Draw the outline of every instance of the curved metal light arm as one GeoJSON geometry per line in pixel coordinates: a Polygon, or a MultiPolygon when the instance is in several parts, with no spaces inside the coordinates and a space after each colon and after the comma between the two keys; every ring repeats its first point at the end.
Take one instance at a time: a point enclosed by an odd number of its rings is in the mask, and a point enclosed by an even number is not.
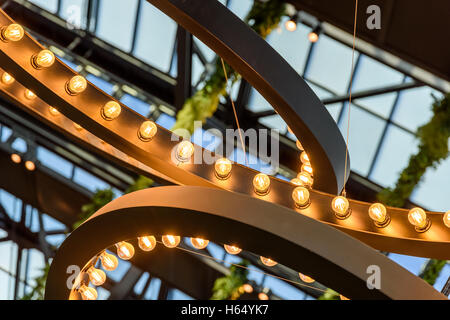
{"type": "MultiPolygon", "coordinates": [[[[0,55],[2,67],[28,88],[35,92],[38,96],[89,131],[127,155],[138,160],[156,171],[168,176],[177,184],[208,186],[246,194],[285,206],[338,228],[379,250],[448,260],[450,252],[450,232],[442,222],[443,213],[427,213],[431,221],[431,228],[426,232],[418,234],[408,222],[406,209],[388,208],[391,219],[390,225],[382,229],[376,227],[369,218],[367,212],[370,204],[357,201],[349,200],[352,214],[347,220],[340,220],[336,218],[330,207],[332,195],[310,189],[311,205],[305,209],[296,209],[291,196],[295,186],[284,181],[271,177],[271,192],[264,196],[256,195],[253,190],[252,179],[257,172],[234,163],[230,179],[220,181],[214,174],[214,165],[185,163],[178,166],[171,158],[171,153],[178,141],[171,141],[171,133],[159,126],[157,134],[151,142],[143,142],[138,138],[137,131],[141,123],[147,120],[122,104],[122,112],[118,118],[113,121],[103,120],[100,109],[107,102],[114,99],[90,84],[82,94],[75,96],[68,95],[65,90],[65,84],[75,73],[58,60],[48,69],[37,70],[32,67],[29,59],[43,48],[27,35],[18,43],[7,43],[0,41],[0,55]]],[[[36,100],[23,102],[23,94],[19,91],[25,89],[16,82],[9,86],[1,85],[2,89],[22,100],[21,103],[33,110],[36,100]]],[[[0,16],[0,25],[7,25],[13,21],[2,12],[0,16]]],[[[210,152],[197,146],[195,150],[215,158],[210,152]]],[[[49,118],[48,114],[40,112],[42,117],[49,118]]]]}
{"type": "Polygon", "coordinates": [[[158,235],[167,234],[200,237],[217,243],[234,244],[245,250],[264,256],[269,256],[280,263],[309,275],[328,287],[334,288],[347,297],[354,299],[446,299],[438,291],[385,256],[355,239],[335,229],[308,217],[296,214],[289,209],[244,195],[211,188],[184,186],[169,186],[152,188],[131,193],[112,201],[93,215],[63,242],[52,263],[46,287],[45,299],[68,299],[71,292],[65,285],[67,276],[66,269],[69,265],[83,266],[102,250],[117,242],[135,238],[141,235],[150,234],[158,235]],[[370,290],[367,286],[367,268],[370,264],[381,268],[381,288],[370,290]]]}
{"type": "Polygon", "coordinates": [[[252,30],[241,20],[218,1],[192,0],[147,0],[189,31],[222,57],[269,102],[301,141],[310,158],[315,171],[314,188],[329,193],[338,194],[342,190],[344,181],[348,180],[349,170],[344,180],[344,172],[346,147],[345,142],[336,124],[320,100],[296,71],[263,39],[252,30]]]}

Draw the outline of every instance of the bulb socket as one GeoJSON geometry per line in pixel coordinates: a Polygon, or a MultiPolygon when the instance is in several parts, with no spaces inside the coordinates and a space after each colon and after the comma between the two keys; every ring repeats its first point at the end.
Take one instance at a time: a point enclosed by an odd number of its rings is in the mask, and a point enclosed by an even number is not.
{"type": "Polygon", "coordinates": [[[375,226],[379,228],[383,228],[389,225],[389,224],[391,220],[391,218],[389,214],[386,214],[386,216],[384,220],[385,221],[380,222],[372,220],[373,221],[375,226]]]}
{"type": "Polygon", "coordinates": [[[343,214],[339,214],[334,211],[335,215],[336,218],[340,220],[344,220],[351,216],[352,211],[351,208],[348,208],[346,212],[343,214]]]}
{"type": "Polygon", "coordinates": [[[416,231],[416,232],[421,233],[425,232],[430,229],[431,225],[431,221],[429,217],[427,217],[426,220],[426,224],[422,227],[414,226],[414,227],[416,231]]]}

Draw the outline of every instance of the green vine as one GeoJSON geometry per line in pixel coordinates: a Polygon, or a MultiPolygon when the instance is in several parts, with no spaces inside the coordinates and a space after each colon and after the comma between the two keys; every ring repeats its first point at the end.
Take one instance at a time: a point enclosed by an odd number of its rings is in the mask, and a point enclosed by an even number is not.
{"type": "MultiPolygon", "coordinates": [[[[429,122],[418,129],[417,134],[420,142],[419,146],[419,150],[416,154],[411,156],[407,167],[401,173],[393,189],[387,188],[381,191],[378,195],[378,199],[389,206],[402,207],[410,196],[415,187],[419,183],[425,172],[430,167],[435,167],[442,161],[448,157],[449,153],[450,125],[450,94],[448,94],[440,101],[435,101],[432,107],[433,112],[433,116],[429,122]]],[[[426,281],[431,285],[433,285],[447,262],[444,260],[430,259],[425,265],[420,277],[426,281]]]]}
{"type": "Polygon", "coordinates": [[[320,300],[340,300],[340,294],[333,290],[329,288],[327,288],[325,292],[317,299],[320,300]]]}
{"type": "MultiPolygon", "coordinates": [[[[223,70],[220,58],[216,58],[215,63],[215,70],[206,80],[202,88],[189,98],[185,102],[182,108],[177,114],[176,121],[172,129],[174,131],[178,129],[186,129],[192,134],[194,130],[194,121],[200,121],[205,122],[207,118],[211,117],[217,109],[220,97],[226,95],[226,88],[227,84],[223,70]]],[[[285,4],[279,0],[271,0],[265,1],[255,0],[245,20],[248,25],[259,35],[265,39],[279,24],[283,15],[285,14],[285,4]]],[[[229,65],[225,63],[227,73],[229,80],[233,83],[239,79],[240,75],[232,69],[229,65]]]]}
{"type": "MultiPolygon", "coordinates": [[[[435,167],[442,161],[448,157],[449,153],[450,125],[450,94],[447,94],[442,100],[434,102],[432,108],[433,112],[433,116],[429,122],[418,129],[417,134],[419,141],[419,151],[410,157],[408,165],[400,174],[394,188],[384,188],[377,196],[378,200],[389,206],[399,207],[403,207],[415,188],[419,183],[425,172],[430,167],[435,167]]],[[[447,262],[444,260],[430,259],[419,276],[431,285],[433,285],[447,262]]],[[[318,299],[325,300],[335,300],[336,296],[330,288],[329,290],[318,299]]]]}
{"type": "Polygon", "coordinates": [[[45,285],[50,267],[50,263],[46,263],[46,265],[41,269],[42,273],[42,274],[34,279],[35,283],[34,287],[32,287],[31,291],[27,294],[26,294],[20,299],[23,300],[44,300],[45,285]]]}
{"type": "MultiPolygon", "coordinates": [[[[235,266],[236,265],[231,265],[229,269],[230,270],[230,274],[226,276],[216,279],[213,288],[213,294],[210,300],[229,300],[227,299],[236,300],[241,294],[239,288],[248,281],[248,269],[235,266]]],[[[247,260],[243,260],[238,264],[245,267],[246,267],[250,264],[247,260]]]]}
{"type": "Polygon", "coordinates": [[[378,199],[382,202],[388,205],[398,207],[403,207],[406,201],[410,196],[415,186],[419,183],[427,168],[436,166],[449,155],[448,143],[450,136],[450,94],[448,94],[440,101],[435,101],[432,108],[434,114],[432,118],[429,122],[418,129],[417,136],[420,142],[419,147],[419,152],[411,156],[407,167],[401,173],[393,189],[387,188],[381,191],[378,195],[378,199]]]}
{"type": "Polygon", "coordinates": [[[445,266],[447,262],[446,260],[430,259],[425,265],[423,271],[421,272],[419,276],[424,280],[431,285],[434,285],[442,270],[445,266]]]}
{"type": "MultiPolygon", "coordinates": [[[[93,214],[101,208],[113,200],[116,196],[111,188],[107,188],[105,189],[101,189],[96,191],[93,196],[90,203],[83,205],[81,209],[81,213],[78,221],[74,223],[73,228],[74,230],[93,214]]],[[[144,176],[140,176],[125,190],[125,194],[144,189],[149,187],[153,184],[153,180],[144,176]]]]}
{"type": "Polygon", "coordinates": [[[73,224],[73,229],[77,228],[87,219],[98,210],[108,203],[112,201],[115,195],[111,188],[104,189],[98,190],[94,193],[90,203],[83,205],[81,209],[81,213],[79,216],[79,220],[73,224]]]}

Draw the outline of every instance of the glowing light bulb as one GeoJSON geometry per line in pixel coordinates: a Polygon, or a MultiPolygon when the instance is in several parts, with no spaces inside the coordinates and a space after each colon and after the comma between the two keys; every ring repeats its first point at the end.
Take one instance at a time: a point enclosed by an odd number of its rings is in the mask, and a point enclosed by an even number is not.
{"type": "Polygon", "coordinates": [[[109,101],[102,107],[101,112],[102,117],[106,120],[113,120],[117,118],[120,114],[121,112],[121,108],[120,104],[115,101],[109,101]]]}
{"type": "Polygon", "coordinates": [[[311,187],[313,184],[313,179],[309,173],[305,171],[301,171],[297,176],[297,177],[301,182],[303,186],[307,187],[311,187]]]}
{"type": "Polygon", "coordinates": [[[91,283],[96,286],[100,286],[104,284],[106,280],[106,276],[105,272],[99,269],[97,269],[93,266],[91,266],[87,271],[87,273],[89,277],[91,283]]]}
{"type": "Polygon", "coordinates": [[[422,209],[417,207],[412,209],[408,212],[408,219],[411,224],[415,226],[416,231],[421,232],[428,230],[431,224],[431,222],[429,218],[427,218],[426,212],[422,209]]]}
{"type": "Polygon", "coordinates": [[[300,208],[305,208],[309,205],[310,201],[310,194],[307,188],[300,186],[294,189],[292,193],[292,197],[294,201],[296,206],[300,208]]]}
{"type": "Polygon", "coordinates": [[[53,107],[49,107],[49,113],[54,116],[56,116],[60,114],[60,113],[57,109],[53,107]]]}
{"type": "Polygon", "coordinates": [[[288,125],[287,127],[287,131],[292,134],[294,134],[290,127],[288,125]]]}
{"type": "Polygon", "coordinates": [[[156,245],[156,238],[153,236],[145,236],[141,237],[138,237],[138,245],[141,250],[146,251],[150,251],[154,249],[156,245]]]}
{"type": "Polygon", "coordinates": [[[87,285],[82,285],[78,290],[79,294],[80,293],[83,300],[96,300],[98,296],[97,292],[94,288],[86,286],[87,285]]]}
{"type": "Polygon", "coordinates": [[[225,249],[227,253],[234,255],[238,254],[243,250],[239,248],[239,247],[231,245],[224,245],[224,249],[225,249]]]}
{"type": "Polygon", "coordinates": [[[309,164],[311,163],[303,163],[301,167],[301,171],[302,171],[306,172],[312,176],[313,174],[313,169],[311,165],[309,164]]]}
{"type": "Polygon", "coordinates": [[[100,256],[101,263],[103,268],[108,271],[112,271],[116,269],[118,265],[118,260],[114,255],[110,254],[105,251],[100,256]]]}
{"type": "Polygon", "coordinates": [[[299,273],[299,276],[302,281],[306,283],[312,283],[316,281],[312,278],[308,276],[301,273],[299,273]]]}
{"type": "Polygon", "coordinates": [[[80,131],[84,128],[82,127],[78,124],[74,122],[73,124],[75,128],[77,131],[80,131]]]}
{"type": "Polygon", "coordinates": [[[11,160],[15,163],[19,163],[21,162],[21,158],[20,155],[13,153],[15,154],[11,154],[11,160]]]}
{"type": "Polygon", "coordinates": [[[85,78],[79,75],[77,75],[73,77],[66,83],[66,89],[69,94],[74,95],[78,94],[84,91],[87,87],[87,82],[85,78]]]}
{"type": "Polygon", "coordinates": [[[346,297],[341,294],[340,295],[340,300],[350,300],[350,299],[346,297]]]}
{"type": "Polygon", "coordinates": [[[162,237],[162,241],[165,246],[169,248],[173,248],[177,246],[180,242],[181,239],[180,236],[167,235],[163,235],[162,237]]]}
{"type": "Polygon", "coordinates": [[[157,132],[157,128],[156,124],[152,121],[147,120],[149,121],[144,121],[141,125],[138,132],[138,136],[141,140],[146,141],[146,142],[151,140],[156,134],[157,132]]]}
{"type": "Polygon", "coordinates": [[[46,68],[52,66],[55,61],[55,57],[53,53],[49,50],[43,50],[33,56],[32,59],[32,66],[38,69],[42,68],[46,68]]]}
{"type": "Polygon", "coordinates": [[[25,162],[25,166],[27,170],[32,171],[36,170],[35,169],[35,165],[34,162],[33,162],[29,160],[25,162]]]}
{"type": "Polygon", "coordinates": [[[308,35],[308,40],[313,43],[317,42],[319,38],[319,35],[315,32],[310,32],[308,35]]]}
{"type": "Polygon", "coordinates": [[[194,152],[194,147],[192,143],[186,140],[184,140],[177,145],[176,156],[177,160],[181,162],[188,162],[194,152]]]}
{"type": "Polygon", "coordinates": [[[120,258],[124,260],[128,260],[132,258],[134,255],[135,251],[133,245],[127,242],[123,241],[116,244],[117,250],[117,254],[119,257],[120,258]]]}
{"type": "Polygon", "coordinates": [[[446,227],[450,228],[450,210],[446,212],[443,216],[443,221],[446,227]]]}
{"type": "Polygon", "coordinates": [[[297,139],[296,144],[297,148],[301,151],[305,150],[304,149],[300,141],[298,140],[297,139]]]}
{"type": "Polygon", "coordinates": [[[14,41],[19,41],[23,38],[24,34],[24,30],[22,26],[18,24],[11,24],[1,29],[1,36],[2,40],[7,41],[11,41],[16,42],[14,41]]]}
{"type": "Polygon", "coordinates": [[[369,216],[374,222],[376,226],[380,227],[384,227],[388,225],[390,221],[390,219],[387,213],[386,207],[383,204],[379,203],[373,203],[369,208],[368,212],[369,216]]]}
{"type": "Polygon", "coordinates": [[[349,208],[349,203],[347,199],[343,196],[336,196],[332,201],[331,206],[337,218],[341,219],[345,219],[350,215],[351,211],[349,208]]]}
{"type": "Polygon", "coordinates": [[[261,173],[257,174],[256,174],[253,180],[254,191],[259,195],[264,195],[268,193],[269,192],[270,184],[270,179],[266,174],[261,173]]]}
{"type": "Polygon", "coordinates": [[[27,89],[25,91],[25,98],[30,99],[28,100],[32,100],[36,98],[36,96],[31,90],[27,89]]]}
{"type": "Polygon", "coordinates": [[[3,84],[7,85],[12,84],[15,80],[11,75],[6,72],[5,71],[2,75],[2,76],[1,80],[3,84]]]}
{"type": "Polygon", "coordinates": [[[216,176],[220,179],[227,179],[230,175],[232,168],[232,164],[230,160],[226,158],[220,158],[222,159],[218,159],[215,163],[215,172],[216,176]]]}
{"type": "Polygon", "coordinates": [[[206,248],[209,243],[209,240],[201,239],[203,238],[191,238],[191,243],[195,248],[200,250],[206,248]]]}
{"type": "Polygon", "coordinates": [[[301,180],[297,178],[294,178],[290,180],[291,183],[298,186],[302,186],[303,185],[301,180]]]}
{"type": "Polygon", "coordinates": [[[277,262],[269,258],[268,258],[261,256],[260,255],[260,259],[263,264],[269,267],[270,267],[274,266],[278,264],[277,262]]]}
{"type": "Polygon", "coordinates": [[[297,23],[293,19],[289,19],[289,20],[285,22],[285,26],[286,30],[290,31],[291,32],[295,31],[297,27],[297,23]]]}
{"type": "Polygon", "coordinates": [[[247,283],[242,285],[242,290],[243,288],[244,292],[249,293],[249,294],[253,292],[254,289],[253,289],[252,285],[251,285],[247,283]]]}
{"type": "Polygon", "coordinates": [[[303,164],[307,163],[308,165],[310,162],[309,158],[306,152],[304,151],[303,151],[300,156],[300,159],[303,164]]]}
{"type": "Polygon", "coordinates": [[[261,291],[258,295],[258,299],[261,300],[269,300],[269,298],[267,294],[262,292],[261,291]]]}

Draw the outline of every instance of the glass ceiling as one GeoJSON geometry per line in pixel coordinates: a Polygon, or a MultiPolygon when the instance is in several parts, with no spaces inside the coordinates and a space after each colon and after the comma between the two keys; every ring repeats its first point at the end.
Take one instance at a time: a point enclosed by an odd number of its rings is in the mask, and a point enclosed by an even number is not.
{"type": "MultiPolygon", "coordinates": [[[[383,186],[392,186],[411,155],[416,152],[418,143],[414,133],[418,127],[426,123],[432,115],[431,108],[433,97],[442,98],[442,93],[426,86],[354,100],[351,107],[351,119],[349,145],[351,170],[383,186]]],[[[129,54],[133,55],[157,69],[176,77],[176,54],[175,49],[176,23],[143,0],[100,0],[96,16],[89,20],[87,16],[87,0],[29,0],[33,3],[73,23],[74,15],[82,28],[87,28],[97,36],[129,54]],[[128,23],[116,24],[117,19],[128,23]]],[[[291,65],[302,76],[321,99],[344,95],[349,91],[352,49],[322,34],[317,43],[312,44],[307,40],[308,26],[300,24],[294,33],[284,30],[284,22],[266,39],[291,65]]],[[[428,170],[420,184],[414,191],[410,200],[431,210],[444,211],[450,209],[450,190],[447,186],[450,175],[450,157],[435,169],[428,170]]],[[[412,81],[409,77],[359,52],[355,57],[355,71],[352,89],[353,93],[412,81]]],[[[9,241],[0,244],[0,280],[0,299],[11,297],[11,283],[14,271],[13,263],[17,249],[15,244],[9,241]]],[[[127,94],[120,97],[123,102],[145,116],[152,115],[160,125],[170,129],[174,122],[173,114],[151,114],[151,103],[127,94]]],[[[272,279],[265,279],[264,285],[269,286],[280,297],[288,299],[306,298],[303,293],[286,284],[272,279]]],[[[69,175],[70,165],[45,150],[38,152],[39,161],[64,176],[69,175]]],[[[341,131],[345,135],[348,103],[344,102],[325,105],[341,131]]],[[[392,254],[388,256],[415,274],[419,273],[425,259],[392,254]]],[[[243,19],[252,4],[252,0],[222,0],[234,13],[243,19]]],[[[253,88],[247,107],[254,112],[272,109],[269,103],[253,88]]],[[[74,177],[75,182],[86,188],[104,187],[105,183],[81,170],[74,177]]],[[[293,140],[294,136],[287,133],[286,123],[278,116],[274,115],[258,119],[262,124],[279,130],[293,140]]],[[[17,214],[19,200],[1,190],[0,201],[12,218],[17,214]]],[[[42,254],[35,250],[28,250],[31,257],[27,278],[32,279],[43,264],[42,254]]],[[[206,67],[198,56],[194,54],[192,69],[192,83],[200,85],[206,67]]],[[[111,95],[116,92],[115,85],[91,74],[88,79],[111,95]]],[[[215,54],[200,41],[193,39],[207,62],[213,61],[215,54]]],[[[439,291],[450,274],[450,266],[447,264],[435,286],[439,291]]],[[[155,298],[158,286],[156,282],[149,287],[146,297],[155,298]]],[[[184,297],[180,291],[172,291],[171,298],[184,297]]],[[[103,298],[109,294],[106,289],[98,292],[103,298]]],[[[59,222],[48,220],[48,226],[59,222]]],[[[143,286],[144,278],[137,285],[143,286]]],[[[235,94],[239,85],[234,85],[235,94]]],[[[217,246],[214,250],[223,250],[217,246]]]]}

